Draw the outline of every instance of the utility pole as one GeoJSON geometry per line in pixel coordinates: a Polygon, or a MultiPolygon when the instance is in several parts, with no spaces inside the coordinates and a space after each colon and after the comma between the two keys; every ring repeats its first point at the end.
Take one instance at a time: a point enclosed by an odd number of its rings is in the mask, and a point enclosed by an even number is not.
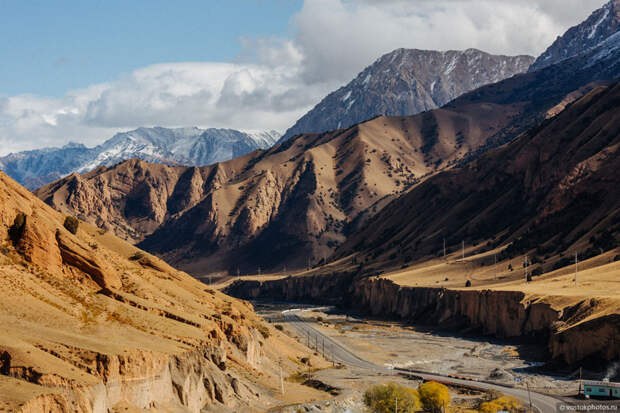
{"type": "Polygon", "coordinates": [[[286,265],[284,265],[283,268],[283,272],[286,273],[286,265]]]}
{"type": "Polygon", "coordinates": [[[281,392],[282,396],[284,393],[283,374],[282,367],[282,357],[281,359],[280,357],[279,362],[280,381],[281,392]]]}
{"type": "Polygon", "coordinates": [[[578,396],[582,395],[581,394],[582,382],[582,367],[580,367],[579,370],[579,383],[578,396]]]}
{"type": "Polygon", "coordinates": [[[443,256],[445,262],[446,259],[446,242],[444,237],[443,239],[443,256]]]}
{"type": "Polygon", "coordinates": [[[240,271],[239,267],[237,267],[237,273],[236,271],[237,274],[238,279],[240,276],[240,271]]]}
{"type": "Polygon", "coordinates": [[[575,284],[577,287],[578,283],[578,254],[576,250],[575,252],[575,284]]]}

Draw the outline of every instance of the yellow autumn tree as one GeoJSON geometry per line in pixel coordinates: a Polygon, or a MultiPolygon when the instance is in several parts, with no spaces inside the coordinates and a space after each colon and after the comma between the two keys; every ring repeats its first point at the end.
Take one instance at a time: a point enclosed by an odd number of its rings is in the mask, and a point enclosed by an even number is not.
{"type": "Polygon", "coordinates": [[[429,381],[419,386],[418,389],[421,401],[425,409],[434,412],[440,412],[444,407],[448,408],[451,402],[451,398],[448,387],[442,384],[433,381],[429,381]]]}
{"type": "Polygon", "coordinates": [[[389,384],[375,386],[367,390],[364,395],[364,402],[373,413],[392,413],[396,411],[398,413],[413,413],[419,411],[422,406],[418,392],[416,390],[394,383],[387,383],[389,384]]]}
{"type": "Polygon", "coordinates": [[[518,412],[522,410],[522,404],[516,399],[511,397],[505,396],[501,397],[491,401],[482,403],[479,408],[480,411],[484,413],[496,413],[499,411],[518,412]]]}

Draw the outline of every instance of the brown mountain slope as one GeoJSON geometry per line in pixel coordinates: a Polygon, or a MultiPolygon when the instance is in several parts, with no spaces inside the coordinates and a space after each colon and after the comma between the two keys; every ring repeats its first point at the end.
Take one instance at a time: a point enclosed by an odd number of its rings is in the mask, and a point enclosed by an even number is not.
{"type": "Polygon", "coordinates": [[[59,211],[74,214],[98,226],[112,230],[129,240],[140,241],[142,247],[182,266],[191,261],[192,267],[184,267],[196,274],[228,269],[234,272],[238,264],[244,272],[281,264],[299,267],[329,254],[334,246],[343,241],[346,230],[362,211],[380,209],[388,200],[426,175],[470,153],[485,144],[489,136],[509,122],[515,110],[472,105],[457,111],[438,110],[414,117],[389,118],[381,117],[348,129],[322,134],[305,135],[267,151],[257,152],[231,161],[200,168],[170,167],[133,160],[108,168],[102,168],[82,176],[73,175],[37,191],[37,195],[59,211]]]}
{"type": "Polygon", "coordinates": [[[463,158],[471,158],[516,136],[587,91],[595,84],[606,83],[618,76],[620,57],[620,36],[582,55],[536,72],[519,75],[464,95],[443,108],[408,117],[380,117],[347,129],[321,134],[302,135],[266,151],[259,151],[231,161],[200,168],[153,166],[143,162],[129,161],[108,169],[102,168],[81,177],[74,175],[40,189],[36,194],[58,210],[76,215],[99,226],[111,229],[126,239],[140,242],[140,246],[197,275],[225,270],[235,274],[237,267],[243,273],[267,269],[297,268],[321,261],[351,232],[363,227],[365,221],[405,189],[429,174],[450,166],[463,158]]]}
{"type": "MultiPolygon", "coordinates": [[[[344,257],[357,252],[370,257],[377,267],[392,267],[441,253],[445,237],[449,250],[459,249],[462,239],[468,247],[478,245],[470,253],[508,244],[500,259],[528,253],[535,262],[577,249],[583,258],[617,247],[620,234],[620,95],[620,83],[610,87],[598,88],[570,106],[556,117],[543,123],[512,142],[489,152],[461,168],[441,173],[429,179],[383,209],[364,230],[354,235],[336,252],[336,257],[344,257]]],[[[550,271],[552,262],[543,264],[543,271],[550,271]]]]}
{"type": "MultiPolygon", "coordinates": [[[[64,218],[0,171],[0,411],[23,412],[109,412],[118,409],[185,412],[214,411],[224,412],[264,410],[278,403],[277,360],[284,355],[286,370],[296,371],[295,359],[303,355],[299,345],[266,325],[253,311],[249,304],[211,290],[188,275],[175,270],[160,260],[95,227],[82,223],[74,234],[63,226],[64,218]]],[[[306,390],[300,390],[296,397],[317,397],[306,390]]],[[[297,388],[291,383],[291,398],[297,388]]]]}

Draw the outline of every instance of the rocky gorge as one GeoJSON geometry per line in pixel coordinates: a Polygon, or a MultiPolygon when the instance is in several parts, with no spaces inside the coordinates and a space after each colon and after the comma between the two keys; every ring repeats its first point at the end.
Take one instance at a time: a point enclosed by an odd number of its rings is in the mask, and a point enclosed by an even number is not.
{"type": "Polygon", "coordinates": [[[615,338],[620,336],[620,316],[605,310],[614,305],[602,299],[579,297],[572,298],[528,295],[520,291],[463,290],[428,287],[403,287],[388,279],[377,277],[358,278],[352,274],[335,274],[330,276],[319,275],[291,277],[266,281],[236,281],[226,289],[227,294],[246,299],[263,299],[336,305],[344,309],[382,318],[394,318],[413,323],[436,327],[465,330],[501,338],[525,340],[542,344],[554,362],[563,365],[576,365],[586,360],[600,364],[620,358],[620,348],[612,344],[615,338]]]}

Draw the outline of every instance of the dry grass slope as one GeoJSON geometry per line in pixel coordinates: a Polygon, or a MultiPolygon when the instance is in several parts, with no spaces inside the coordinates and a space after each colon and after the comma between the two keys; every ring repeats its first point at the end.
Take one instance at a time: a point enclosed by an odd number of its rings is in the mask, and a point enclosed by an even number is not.
{"type": "Polygon", "coordinates": [[[265,324],[253,311],[251,305],[208,288],[200,282],[107,232],[82,222],[74,235],[63,226],[65,218],[0,172],[0,368],[0,411],[105,412],[116,407],[130,406],[133,410],[198,412],[203,407],[227,411],[264,409],[277,404],[323,396],[318,392],[295,385],[286,396],[279,396],[276,376],[278,358],[286,356],[284,368],[294,372],[298,367],[294,360],[308,356],[301,346],[265,324]],[[24,217],[19,233],[10,239],[8,233],[21,213],[24,217]],[[270,331],[267,339],[259,330],[270,331]]]}

